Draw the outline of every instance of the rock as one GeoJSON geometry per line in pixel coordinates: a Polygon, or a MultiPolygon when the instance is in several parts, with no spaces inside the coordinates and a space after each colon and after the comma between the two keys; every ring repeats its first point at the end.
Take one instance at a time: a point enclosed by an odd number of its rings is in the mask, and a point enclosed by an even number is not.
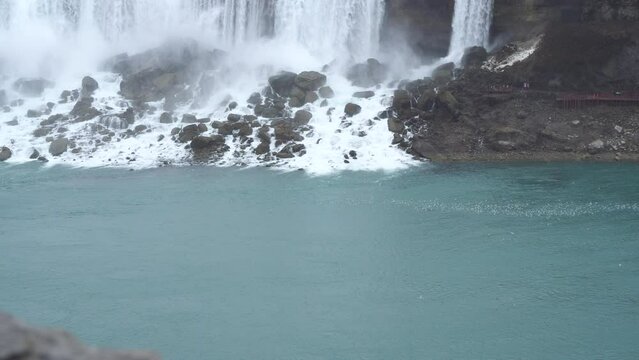
{"type": "Polygon", "coordinates": [[[165,124],[169,124],[173,123],[173,117],[170,112],[165,112],[161,114],[160,119],[160,123],[165,124]]]}
{"type": "Polygon", "coordinates": [[[279,141],[283,142],[296,141],[301,141],[304,139],[299,133],[295,131],[295,128],[292,123],[290,119],[283,119],[280,121],[276,121],[273,123],[274,131],[275,138],[279,141]]]}
{"type": "Polygon", "coordinates": [[[80,122],[90,120],[102,114],[96,109],[92,107],[93,98],[89,97],[85,97],[80,99],[75,105],[71,112],[68,114],[74,117],[76,122],[80,122]]]}
{"type": "Polygon", "coordinates": [[[184,123],[190,124],[195,123],[197,122],[197,118],[195,115],[189,114],[184,114],[182,117],[182,118],[181,122],[184,123]]]}
{"type": "Polygon", "coordinates": [[[419,110],[426,111],[431,111],[436,103],[437,95],[434,90],[429,89],[427,90],[426,90],[421,94],[417,100],[416,106],[419,110]]]}
{"type": "Polygon", "coordinates": [[[289,96],[297,78],[297,74],[290,72],[282,72],[278,74],[269,78],[268,82],[272,90],[277,94],[284,97],[288,97],[289,96]]]}
{"type": "Polygon", "coordinates": [[[96,80],[89,76],[85,76],[82,80],[81,87],[81,97],[88,97],[92,96],[95,91],[99,88],[99,84],[96,80]]]}
{"type": "Polygon", "coordinates": [[[15,118],[10,121],[9,121],[5,123],[9,126],[15,126],[19,125],[19,123],[17,119],[15,118]]]}
{"type": "Polygon", "coordinates": [[[319,97],[316,92],[310,91],[308,93],[307,91],[304,101],[306,103],[312,104],[313,103],[319,99],[319,97]]]}
{"type": "Polygon", "coordinates": [[[269,144],[271,143],[270,130],[268,126],[262,126],[258,131],[257,138],[261,140],[261,142],[269,144]]]}
{"type": "Polygon", "coordinates": [[[30,159],[32,160],[36,160],[40,157],[40,153],[36,150],[34,149],[31,155],[30,154],[30,159]]]}
{"type": "Polygon", "coordinates": [[[366,63],[357,64],[350,68],[347,74],[347,78],[351,81],[353,85],[361,87],[372,87],[380,84],[386,80],[388,71],[387,67],[375,59],[368,59],[366,63]]]}
{"type": "Polygon", "coordinates": [[[229,103],[227,107],[228,110],[231,111],[237,108],[238,104],[237,102],[233,101],[229,103]]]}
{"type": "Polygon", "coordinates": [[[41,116],[44,114],[40,111],[31,109],[27,111],[26,116],[26,117],[31,118],[36,118],[41,116]]]}
{"type": "Polygon", "coordinates": [[[50,134],[52,129],[48,127],[41,127],[34,130],[33,135],[35,138],[44,137],[50,134]]]}
{"type": "Polygon", "coordinates": [[[219,135],[215,135],[213,136],[196,136],[191,142],[191,148],[195,151],[206,149],[218,149],[222,148],[225,144],[225,138],[219,135]]]}
{"type": "Polygon", "coordinates": [[[361,106],[358,105],[353,103],[347,103],[344,110],[344,111],[347,117],[352,117],[360,113],[362,109],[361,106]]]}
{"type": "Polygon", "coordinates": [[[246,137],[252,135],[253,131],[252,126],[248,123],[243,121],[235,124],[235,128],[238,132],[238,136],[242,137],[246,137]]]}
{"type": "Polygon", "coordinates": [[[402,134],[405,130],[405,126],[403,121],[397,118],[393,117],[389,117],[387,121],[388,125],[388,128],[390,132],[398,134],[402,134]]]}
{"type": "Polygon", "coordinates": [[[450,91],[442,91],[437,96],[437,101],[452,114],[456,117],[459,113],[459,104],[457,100],[450,91]]]}
{"type": "Polygon", "coordinates": [[[134,128],[134,132],[137,133],[141,133],[147,130],[147,126],[143,125],[138,125],[134,128]]]}
{"type": "Polygon", "coordinates": [[[241,120],[242,119],[242,115],[238,114],[229,114],[227,117],[227,121],[232,122],[237,122],[241,120]]]}
{"type": "Polygon", "coordinates": [[[481,67],[488,58],[488,54],[485,48],[478,46],[474,46],[476,47],[471,47],[466,49],[462,58],[461,63],[461,67],[468,69],[477,69],[481,67]]]}
{"type": "Polygon", "coordinates": [[[396,90],[394,93],[392,107],[398,115],[400,119],[404,120],[410,118],[412,115],[412,100],[411,96],[409,92],[405,90],[396,90]]]}
{"type": "Polygon", "coordinates": [[[371,98],[375,96],[375,92],[373,91],[362,91],[358,92],[355,92],[353,95],[354,98],[371,98]]]}
{"type": "Polygon", "coordinates": [[[7,314],[0,313],[0,360],[25,360],[29,359],[70,360],[159,360],[158,356],[150,352],[132,351],[127,352],[110,350],[103,350],[84,346],[80,342],[64,331],[32,328],[19,322],[7,314]]]}
{"type": "Polygon", "coordinates": [[[537,140],[537,137],[522,130],[510,127],[502,127],[494,130],[489,133],[486,138],[487,145],[491,148],[496,151],[502,152],[524,150],[531,148],[537,140]]]}
{"type": "Polygon", "coordinates": [[[51,82],[42,78],[21,78],[14,82],[13,89],[22,95],[28,97],[37,97],[41,96],[46,88],[54,87],[52,86],[55,85],[51,82]]]}
{"type": "Polygon", "coordinates": [[[453,77],[453,72],[455,67],[454,63],[450,62],[439,66],[434,70],[431,76],[434,82],[439,85],[444,85],[451,81],[453,77]]]}
{"type": "Polygon", "coordinates": [[[68,139],[64,138],[58,138],[60,139],[53,140],[50,145],[49,148],[50,155],[57,156],[61,155],[67,151],[70,143],[68,139]]]}
{"type": "Polygon", "coordinates": [[[597,154],[603,152],[605,148],[605,144],[603,140],[599,139],[598,139],[590,143],[587,147],[587,149],[590,154],[597,154]]]}
{"type": "Polygon", "coordinates": [[[181,129],[178,135],[178,141],[182,143],[186,143],[192,140],[201,133],[199,128],[197,124],[191,124],[181,129]]]}
{"type": "Polygon", "coordinates": [[[255,92],[250,95],[251,96],[247,99],[247,103],[253,105],[258,105],[262,103],[262,97],[260,93],[256,92],[255,92]]]}
{"type": "Polygon", "coordinates": [[[624,131],[623,127],[619,126],[620,125],[615,125],[614,128],[615,131],[620,134],[623,133],[623,129],[624,131]]]}
{"type": "Polygon", "coordinates": [[[306,125],[307,125],[312,118],[314,116],[309,111],[303,110],[299,110],[295,113],[294,118],[294,123],[299,125],[297,126],[306,125]]]}
{"type": "Polygon", "coordinates": [[[255,149],[254,151],[257,156],[266,154],[270,152],[270,143],[265,142],[261,142],[255,149]]]}
{"type": "MultiPolygon", "coordinates": [[[[8,147],[4,146],[0,147],[0,162],[6,161],[12,157],[12,152],[8,147]]],[[[2,343],[0,340],[0,344],[2,343]]],[[[0,350],[1,352],[1,348],[0,350]]]]}
{"type": "Polygon", "coordinates": [[[327,81],[327,77],[323,74],[313,71],[305,71],[296,76],[294,83],[297,87],[307,91],[316,91],[325,85],[327,81]]]}
{"type": "Polygon", "coordinates": [[[319,96],[324,99],[329,99],[334,97],[335,95],[334,91],[333,90],[330,86],[324,86],[320,88],[319,89],[319,96]]]}
{"type": "Polygon", "coordinates": [[[135,113],[133,109],[133,108],[130,107],[122,113],[117,115],[120,119],[124,120],[128,125],[132,125],[135,121],[135,113]]]}
{"type": "Polygon", "coordinates": [[[156,68],[151,68],[139,72],[126,77],[122,81],[120,85],[120,92],[122,96],[128,99],[144,102],[155,101],[159,101],[176,93],[179,85],[184,84],[178,73],[156,68]]]}

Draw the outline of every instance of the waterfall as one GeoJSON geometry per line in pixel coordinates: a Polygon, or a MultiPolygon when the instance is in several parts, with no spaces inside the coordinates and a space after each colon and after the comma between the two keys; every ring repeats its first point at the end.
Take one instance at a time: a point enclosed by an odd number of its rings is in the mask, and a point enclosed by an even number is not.
{"type": "Polygon", "coordinates": [[[474,46],[482,46],[487,47],[488,45],[493,14],[493,8],[494,0],[456,0],[452,27],[453,29],[449,53],[449,58],[460,58],[466,48],[474,46]]]}

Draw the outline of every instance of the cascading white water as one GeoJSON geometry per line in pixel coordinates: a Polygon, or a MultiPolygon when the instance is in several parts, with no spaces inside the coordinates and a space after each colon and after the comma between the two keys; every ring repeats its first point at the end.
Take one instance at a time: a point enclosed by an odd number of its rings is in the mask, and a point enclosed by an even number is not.
{"type": "Polygon", "coordinates": [[[449,58],[460,58],[466,48],[474,46],[482,46],[487,47],[489,42],[490,30],[492,22],[494,0],[456,0],[453,21],[453,31],[449,53],[449,58]]]}
{"type": "MultiPolygon", "coordinates": [[[[54,82],[55,86],[44,91],[41,96],[23,98],[23,102],[0,109],[0,146],[8,145],[15,151],[10,162],[27,162],[34,150],[48,157],[51,164],[74,164],[78,166],[112,166],[143,167],[156,166],[167,160],[175,165],[187,162],[191,153],[181,144],[170,139],[172,128],[186,126],[178,121],[184,113],[222,121],[228,116],[227,105],[231,98],[240,104],[233,112],[248,115],[254,111],[246,102],[250,94],[263,89],[269,76],[279,71],[321,70],[328,63],[336,64],[325,72],[336,95],[323,105],[318,101],[303,107],[314,114],[301,145],[306,147],[306,156],[275,162],[285,168],[303,168],[313,173],[324,173],[339,170],[389,170],[406,167],[414,162],[403,151],[390,145],[392,139],[385,122],[377,118],[378,113],[388,107],[393,89],[381,87],[371,99],[353,99],[353,93],[360,90],[343,77],[344,66],[376,56],[386,0],[0,0],[0,93],[8,103],[21,97],[12,85],[18,77],[44,77],[54,82]],[[117,116],[132,105],[119,94],[120,78],[115,74],[98,71],[99,65],[107,58],[122,52],[134,54],[156,46],[171,38],[193,38],[209,49],[215,48],[227,50],[227,56],[215,74],[216,85],[208,103],[196,106],[182,105],[174,111],[175,124],[161,124],[158,118],[163,106],[162,102],[151,104],[157,111],[139,112],[133,127],[117,116]],[[75,102],[58,103],[62,90],[77,89],[83,75],[92,75],[99,83],[93,105],[104,114],[85,122],[66,122],[48,127],[49,138],[34,135],[43,130],[42,121],[49,115],[27,116],[29,110],[46,111],[48,105],[51,114],[69,114],[75,102]],[[59,156],[49,156],[51,139],[61,136],[68,138],[76,147],[59,156]],[[348,118],[344,117],[344,107],[349,102],[360,103],[362,110],[361,114],[348,118]],[[129,134],[134,126],[145,126],[147,131],[129,134]],[[110,136],[96,133],[96,128],[106,128],[110,136]]],[[[225,142],[230,148],[216,165],[264,164],[253,151],[258,142],[248,144],[230,135],[225,142]]],[[[272,152],[280,151],[284,145],[273,144],[272,152]]],[[[261,125],[268,125],[270,120],[260,118],[261,125]]],[[[218,131],[210,128],[206,135],[214,135],[218,131]]]]}

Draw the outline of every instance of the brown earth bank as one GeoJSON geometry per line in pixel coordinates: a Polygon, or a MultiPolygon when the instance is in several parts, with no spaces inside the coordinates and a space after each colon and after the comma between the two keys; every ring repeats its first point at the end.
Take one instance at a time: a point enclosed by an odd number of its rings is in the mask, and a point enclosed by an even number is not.
{"type": "Polygon", "coordinates": [[[557,22],[548,25],[542,35],[531,36],[527,42],[539,40],[536,51],[526,59],[511,66],[495,69],[497,64],[520,50],[521,42],[510,43],[490,55],[480,48],[469,49],[460,69],[451,64],[445,64],[436,69],[430,78],[402,82],[395,93],[392,107],[382,117],[387,118],[390,131],[394,133],[394,143],[415,156],[438,161],[457,161],[484,160],[507,161],[514,160],[559,161],[566,160],[635,161],[639,159],[639,33],[639,22],[620,22],[568,24],[557,22]],[[606,97],[607,101],[587,101],[585,97],[594,94],[606,97]],[[573,96],[576,101],[561,101],[573,96]]]}
{"type": "Polygon", "coordinates": [[[33,360],[37,359],[58,360],[160,360],[159,356],[149,352],[139,351],[123,351],[105,350],[87,347],[82,344],[66,332],[58,330],[40,329],[25,325],[9,315],[0,312],[0,360],[33,360]]]}

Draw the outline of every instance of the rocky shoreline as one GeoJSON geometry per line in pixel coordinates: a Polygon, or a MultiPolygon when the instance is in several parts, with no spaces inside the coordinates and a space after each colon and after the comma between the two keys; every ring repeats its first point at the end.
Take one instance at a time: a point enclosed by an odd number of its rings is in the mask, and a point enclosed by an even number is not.
{"type": "Polygon", "coordinates": [[[72,336],[64,331],[36,328],[26,325],[7,314],[0,312],[0,360],[29,360],[33,359],[68,360],[160,360],[159,356],[153,353],[145,351],[124,351],[106,350],[88,347],[82,344],[72,336]]]}

